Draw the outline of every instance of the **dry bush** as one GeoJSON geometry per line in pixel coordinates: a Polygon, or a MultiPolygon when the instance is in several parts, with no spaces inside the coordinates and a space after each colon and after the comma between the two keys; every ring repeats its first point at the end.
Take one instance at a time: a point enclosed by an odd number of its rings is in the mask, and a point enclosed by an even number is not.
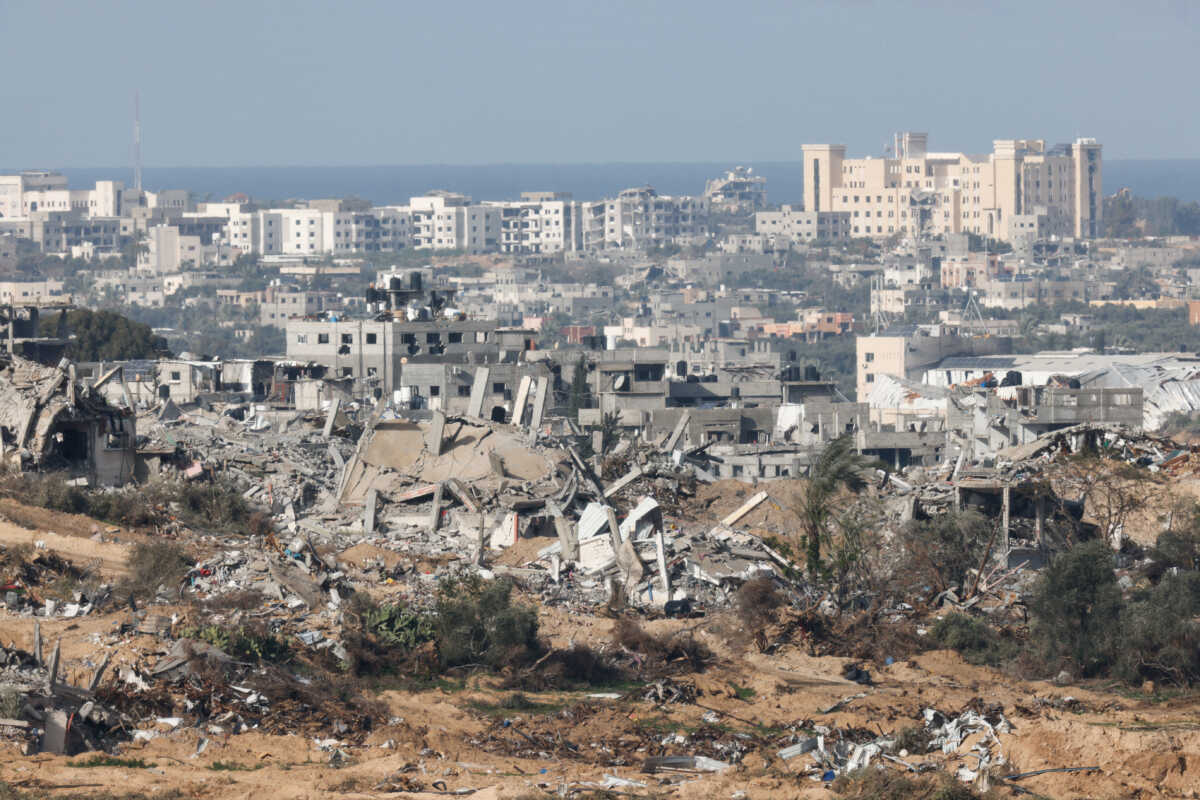
{"type": "Polygon", "coordinates": [[[646,631],[636,621],[626,618],[616,620],[612,633],[612,640],[615,645],[642,657],[641,670],[654,674],[670,674],[680,672],[701,672],[713,658],[712,653],[687,630],[657,636],[646,631]]]}
{"type": "Polygon", "coordinates": [[[837,798],[844,800],[995,800],[1001,796],[996,789],[981,793],[947,773],[927,776],[914,776],[894,770],[868,767],[840,777],[831,784],[831,788],[837,798]]]}
{"type": "Polygon", "coordinates": [[[733,597],[733,606],[743,631],[751,637],[760,652],[765,652],[769,647],[767,629],[776,622],[778,609],[785,604],[785,596],[781,593],[770,576],[761,576],[746,582],[740,587],[733,597]]]}
{"type": "Polygon", "coordinates": [[[504,688],[531,691],[561,690],[583,687],[608,686],[627,680],[628,676],[624,670],[604,654],[586,645],[576,644],[569,648],[553,651],[530,667],[509,677],[503,684],[504,688]]]}
{"type": "Polygon", "coordinates": [[[135,545],[128,559],[129,575],[117,590],[119,596],[137,599],[152,599],[156,594],[160,585],[171,591],[176,590],[192,565],[192,560],[181,546],[175,542],[160,540],[154,540],[135,545]]]}

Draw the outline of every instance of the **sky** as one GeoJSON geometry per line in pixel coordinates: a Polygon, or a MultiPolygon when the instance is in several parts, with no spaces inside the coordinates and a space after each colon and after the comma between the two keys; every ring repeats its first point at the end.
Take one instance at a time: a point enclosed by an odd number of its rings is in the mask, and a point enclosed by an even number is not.
{"type": "Polygon", "coordinates": [[[198,1],[0,0],[0,24],[7,78],[0,83],[0,164],[12,167],[115,167],[130,164],[134,92],[140,92],[144,164],[148,166],[326,165],[798,161],[803,142],[842,142],[853,155],[880,155],[896,130],[928,130],[930,149],[987,153],[995,138],[1042,138],[1055,142],[1089,135],[1103,142],[1106,158],[1200,158],[1200,4],[1190,0],[1028,0],[933,2],[694,0],[453,0],[198,1]]]}

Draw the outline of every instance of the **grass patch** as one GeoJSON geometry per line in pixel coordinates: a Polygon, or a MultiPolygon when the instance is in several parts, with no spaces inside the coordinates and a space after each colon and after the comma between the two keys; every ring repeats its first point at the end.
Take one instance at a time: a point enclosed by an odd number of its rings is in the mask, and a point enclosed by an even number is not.
{"type": "Polygon", "coordinates": [[[212,771],[226,771],[230,772],[237,771],[254,771],[264,768],[263,764],[246,765],[236,762],[230,762],[216,761],[209,765],[208,769],[212,771]]]}
{"type": "Polygon", "coordinates": [[[729,683],[734,693],[734,696],[743,701],[749,701],[755,697],[757,693],[752,687],[743,687],[733,683],[729,683]]]}
{"type": "Polygon", "coordinates": [[[66,766],[74,768],[95,768],[112,767],[134,769],[145,769],[155,767],[154,763],[147,762],[143,759],[122,758],[105,754],[95,754],[90,757],[79,761],[69,762],[66,766]]]}
{"type": "Polygon", "coordinates": [[[497,703],[476,700],[468,701],[467,706],[478,713],[491,717],[499,717],[508,716],[515,712],[532,715],[544,715],[556,713],[567,707],[568,703],[560,701],[550,702],[541,702],[532,699],[520,691],[503,696],[497,703]]]}

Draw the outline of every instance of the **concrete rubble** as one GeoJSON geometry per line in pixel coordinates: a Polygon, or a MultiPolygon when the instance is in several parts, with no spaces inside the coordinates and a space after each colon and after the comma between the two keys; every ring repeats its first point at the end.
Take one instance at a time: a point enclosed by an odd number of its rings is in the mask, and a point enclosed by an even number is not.
{"type": "MultiPolygon", "coordinates": [[[[633,608],[646,615],[691,617],[730,607],[740,586],[764,576],[797,597],[805,591],[799,569],[755,521],[779,503],[763,482],[739,492],[721,512],[702,523],[688,504],[713,479],[706,447],[677,448],[687,417],[659,442],[627,437],[589,449],[590,438],[568,426],[542,427],[542,385],[521,384],[518,406],[535,403],[530,425],[512,424],[440,412],[403,412],[340,398],[321,411],[297,411],[244,402],[165,403],[136,413],[112,408],[76,391],[67,366],[0,379],[0,388],[22,398],[26,411],[5,410],[2,426],[18,428],[23,463],[49,457],[56,424],[84,412],[126,420],[131,433],[136,428],[137,467],[145,480],[220,481],[233,486],[270,524],[224,542],[191,566],[178,586],[160,586],[155,602],[130,609],[128,622],[97,642],[112,647],[134,635],[152,636],[158,643],[105,674],[109,657],[97,655],[95,674],[86,686],[70,686],[56,677],[57,657],[5,649],[0,687],[21,693],[20,718],[0,720],[0,734],[38,750],[71,753],[164,734],[180,708],[205,707],[208,734],[251,730],[311,733],[335,760],[346,742],[361,741],[369,724],[338,699],[310,697],[296,677],[243,664],[228,648],[202,641],[159,607],[185,600],[216,610],[207,623],[233,632],[247,625],[262,625],[306,659],[346,660],[343,622],[356,588],[384,587],[415,608],[429,607],[439,578],[467,571],[486,580],[507,575],[544,605],[568,610],[633,608]]],[[[1194,452],[1115,428],[1079,426],[999,454],[994,464],[877,472],[868,492],[886,508],[888,527],[970,506],[1003,523],[1003,533],[988,560],[962,585],[883,610],[891,619],[910,619],[916,606],[1012,613],[1062,527],[1082,525],[1068,501],[1045,504],[1044,472],[1058,458],[1097,446],[1152,471],[1200,468],[1194,452]]],[[[887,738],[816,729],[760,743],[820,781],[883,760],[916,771],[926,770],[887,738]]],[[[969,783],[1005,761],[999,744],[1009,725],[998,713],[970,710],[953,717],[930,710],[924,717],[932,751],[974,758],[957,769],[969,783]]],[[[82,590],[69,603],[42,602],[34,574],[5,587],[8,611],[38,617],[79,617],[114,601],[110,586],[82,590]]],[[[736,764],[751,744],[715,736],[702,753],[646,758],[644,772],[713,772],[736,764]]],[[[562,745],[527,731],[515,746],[498,726],[482,744],[512,754],[553,752],[562,745]]],[[[696,702],[696,693],[658,684],[650,702],[696,702]]],[[[855,668],[842,677],[869,688],[871,675],[855,668]]],[[[824,613],[831,599],[812,595],[809,605],[824,613]]]]}

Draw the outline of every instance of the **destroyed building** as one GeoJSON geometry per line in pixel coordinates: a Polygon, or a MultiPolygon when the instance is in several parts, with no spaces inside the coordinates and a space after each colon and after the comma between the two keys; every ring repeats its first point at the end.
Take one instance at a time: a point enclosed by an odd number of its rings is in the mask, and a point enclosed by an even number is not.
{"type": "Polygon", "coordinates": [[[100,394],[76,380],[74,366],[64,361],[58,367],[48,367],[20,358],[14,358],[0,370],[0,432],[5,460],[11,467],[33,469],[59,469],[94,486],[119,486],[129,481],[134,473],[136,457],[136,420],[131,410],[114,407],[100,394]]]}

